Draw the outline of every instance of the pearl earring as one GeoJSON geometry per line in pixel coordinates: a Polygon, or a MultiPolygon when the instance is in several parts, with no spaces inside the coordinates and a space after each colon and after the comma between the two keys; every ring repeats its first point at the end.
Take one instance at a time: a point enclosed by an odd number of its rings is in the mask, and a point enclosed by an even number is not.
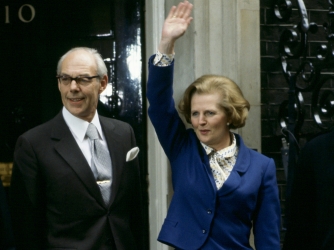
{"type": "Polygon", "coordinates": [[[227,125],[228,126],[231,124],[228,122],[227,125]]]}

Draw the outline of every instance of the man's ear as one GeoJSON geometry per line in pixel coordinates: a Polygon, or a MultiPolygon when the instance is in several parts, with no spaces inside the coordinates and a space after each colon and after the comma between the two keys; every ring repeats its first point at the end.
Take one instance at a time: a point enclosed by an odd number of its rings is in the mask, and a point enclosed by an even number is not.
{"type": "Polygon", "coordinates": [[[108,82],[108,77],[109,76],[105,75],[101,78],[100,82],[100,86],[99,93],[100,94],[106,89],[108,82]]]}

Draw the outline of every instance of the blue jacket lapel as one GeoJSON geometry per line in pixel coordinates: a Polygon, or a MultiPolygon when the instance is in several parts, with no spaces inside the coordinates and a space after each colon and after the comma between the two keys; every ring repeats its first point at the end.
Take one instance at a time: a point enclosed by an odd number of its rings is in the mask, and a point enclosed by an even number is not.
{"type": "Polygon", "coordinates": [[[241,181],[241,177],[247,170],[250,164],[250,155],[249,150],[244,144],[240,136],[236,134],[235,135],[239,149],[239,153],[238,154],[236,163],[230,175],[219,191],[220,196],[229,194],[237,188],[239,187],[241,181]]]}

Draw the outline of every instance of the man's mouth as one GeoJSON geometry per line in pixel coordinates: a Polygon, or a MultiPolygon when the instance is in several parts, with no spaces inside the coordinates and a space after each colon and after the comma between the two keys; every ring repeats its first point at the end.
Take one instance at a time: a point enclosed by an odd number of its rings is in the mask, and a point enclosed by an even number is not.
{"type": "Polygon", "coordinates": [[[78,102],[84,99],[85,98],[67,98],[71,101],[74,102],[78,102]]]}

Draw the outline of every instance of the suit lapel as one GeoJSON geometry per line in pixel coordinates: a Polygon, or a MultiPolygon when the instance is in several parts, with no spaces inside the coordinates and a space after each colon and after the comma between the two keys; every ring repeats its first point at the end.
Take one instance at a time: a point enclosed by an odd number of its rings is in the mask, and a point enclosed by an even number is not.
{"type": "Polygon", "coordinates": [[[114,200],[118,190],[120,184],[122,171],[122,167],[125,163],[126,155],[123,139],[116,129],[114,124],[110,120],[100,116],[99,117],[102,129],[106,139],[108,145],[108,149],[110,153],[112,164],[112,180],[111,195],[110,204],[112,204],[114,200]]]}
{"type": "Polygon", "coordinates": [[[53,131],[51,136],[53,140],[59,141],[55,145],[55,149],[60,155],[66,161],[86,187],[88,191],[100,204],[104,206],[104,202],[101,195],[98,185],[97,185],[93,174],[85,158],[75,140],[67,125],[64,120],[61,111],[54,119],[53,131]]]}
{"type": "Polygon", "coordinates": [[[238,147],[239,145],[239,152],[238,154],[236,163],[228,178],[219,191],[219,195],[226,195],[234,190],[239,187],[241,180],[241,175],[243,175],[247,170],[250,164],[250,153],[248,148],[244,145],[242,140],[240,136],[236,134],[235,135],[237,142],[238,147]]]}

